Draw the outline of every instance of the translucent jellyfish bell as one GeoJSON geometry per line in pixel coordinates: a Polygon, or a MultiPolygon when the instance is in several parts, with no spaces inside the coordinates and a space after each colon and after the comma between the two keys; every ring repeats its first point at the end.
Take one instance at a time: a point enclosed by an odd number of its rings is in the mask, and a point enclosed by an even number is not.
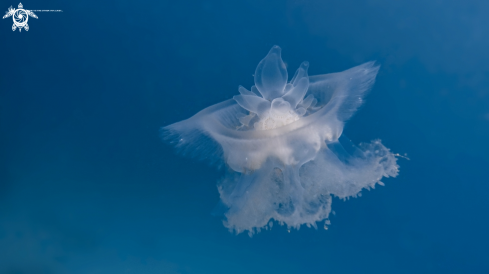
{"type": "Polygon", "coordinates": [[[366,93],[372,86],[379,68],[371,62],[337,73],[308,76],[308,62],[303,62],[291,80],[287,84],[287,72],[280,56],[280,47],[274,46],[266,57],[259,63],[255,73],[255,84],[250,91],[240,85],[238,94],[231,99],[207,108],[188,119],[163,128],[164,137],[178,148],[182,153],[196,156],[211,162],[221,162],[229,167],[226,177],[219,184],[221,202],[226,207],[224,226],[239,233],[246,230],[251,234],[270,225],[272,219],[291,227],[298,228],[303,224],[315,227],[317,222],[328,220],[333,195],[341,198],[356,197],[363,188],[373,188],[384,177],[395,177],[398,173],[397,158],[378,140],[356,147],[341,135],[345,121],[349,119],[361,104],[366,93]]]}

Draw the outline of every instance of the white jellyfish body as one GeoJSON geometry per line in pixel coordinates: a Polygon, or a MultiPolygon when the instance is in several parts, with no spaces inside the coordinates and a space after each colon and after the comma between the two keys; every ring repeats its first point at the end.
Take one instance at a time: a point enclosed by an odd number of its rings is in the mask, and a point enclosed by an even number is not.
{"type": "Polygon", "coordinates": [[[340,198],[356,197],[363,188],[374,187],[384,177],[395,177],[398,173],[397,157],[377,140],[359,147],[340,143],[344,122],[349,119],[361,104],[366,93],[374,83],[379,67],[369,62],[342,72],[308,77],[307,71],[310,64],[303,62],[289,83],[286,69],[281,57],[281,49],[275,45],[258,65],[255,74],[255,84],[250,91],[240,86],[238,95],[231,99],[207,108],[188,119],[163,128],[164,137],[183,152],[212,161],[222,160],[229,168],[226,176],[219,185],[221,201],[226,208],[224,225],[238,233],[247,230],[251,234],[272,224],[272,219],[291,227],[298,228],[303,224],[316,227],[316,223],[327,219],[331,211],[332,194],[340,198]]]}

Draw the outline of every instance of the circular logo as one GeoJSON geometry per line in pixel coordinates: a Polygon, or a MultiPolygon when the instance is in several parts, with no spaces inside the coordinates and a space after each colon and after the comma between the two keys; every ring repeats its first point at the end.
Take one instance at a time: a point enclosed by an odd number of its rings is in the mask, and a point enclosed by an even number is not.
{"type": "Polygon", "coordinates": [[[27,12],[23,9],[17,9],[14,14],[13,17],[14,22],[17,27],[22,27],[26,25],[28,20],[28,16],[27,12]]]}

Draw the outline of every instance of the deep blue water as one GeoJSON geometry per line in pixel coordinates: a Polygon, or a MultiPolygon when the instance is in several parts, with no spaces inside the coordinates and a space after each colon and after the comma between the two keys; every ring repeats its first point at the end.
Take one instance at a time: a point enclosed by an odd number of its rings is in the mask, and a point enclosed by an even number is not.
{"type": "MultiPolygon", "coordinates": [[[[29,19],[30,31],[13,32],[11,17],[0,21],[0,213],[0,273],[318,273],[489,273],[488,225],[489,159],[489,3],[485,1],[291,0],[181,1],[45,1],[23,2],[25,9],[61,9],[64,13],[37,13],[39,19],[29,19]],[[281,45],[283,58],[290,68],[295,68],[304,60],[310,61],[310,75],[340,71],[376,59],[382,66],[375,85],[364,105],[346,125],[345,134],[356,144],[378,138],[395,153],[407,154],[410,160],[398,159],[402,170],[397,178],[383,180],[386,186],[363,192],[363,197],[344,202],[334,199],[330,230],[301,228],[290,232],[279,226],[253,236],[230,234],[222,224],[222,219],[210,215],[219,200],[216,184],[224,172],[197,161],[181,157],[159,139],[158,128],[189,117],[200,110],[237,94],[237,85],[252,86],[255,67],[273,45],[281,45]]],[[[17,7],[18,3],[1,0],[0,8],[17,7]]]]}

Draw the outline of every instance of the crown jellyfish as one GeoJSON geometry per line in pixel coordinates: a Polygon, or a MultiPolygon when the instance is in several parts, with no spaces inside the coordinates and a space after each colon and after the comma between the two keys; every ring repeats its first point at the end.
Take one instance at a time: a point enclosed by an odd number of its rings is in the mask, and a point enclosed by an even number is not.
{"type": "Polygon", "coordinates": [[[239,233],[247,230],[250,235],[263,229],[271,228],[274,220],[290,229],[304,225],[315,227],[322,221],[327,229],[333,195],[343,199],[359,196],[362,189],[374,188],[376,184],[384,185],[380,180],[384,177],[395,177],[398,173],[397,158],[379,140],[355,146],[342,136],[344,124],[363,102],[364,96],[374,83],[379,68],[372,61],[338,73],[308,76],[309,62],[303,62],[289,82],[286,67],[282,60],[280,47],[274,45],[265,58],[259,62],[254,75],[255,85],[248,90],[242,86],[238,87],[239,94],[228,100],[206,108],[189,119],[162,128],[164,138],[185,154],[199,157],[207,161],[224,163],[228,167],[226,174],[218,186],[225,219],[223,223],[229,230],[239,233]]]}

